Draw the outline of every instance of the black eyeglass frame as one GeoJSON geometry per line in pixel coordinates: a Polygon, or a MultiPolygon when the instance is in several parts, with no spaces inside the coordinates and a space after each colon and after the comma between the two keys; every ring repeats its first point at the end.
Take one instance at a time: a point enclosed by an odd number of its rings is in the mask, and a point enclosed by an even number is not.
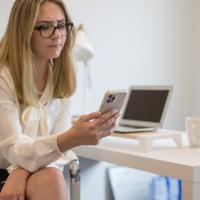
{"type": "Polygon", "coordinates": [[[60,30],[61,27],[59,25],[55,26],[51,24],[47,24],[50,26],[54,27],[54,30],[53,30],[51,35],[47,37],[45,37],[42,35],[42,31],[43,25],[38,26],[34,27],[34,31],[35,30],[39,31],[42,38],[47,39],[51,38],[54,34],[56,30],[57,29],[58,29],[60,33],[64,36],[65,36],[71,32],[74,25],[72,22],[67,22],[66,24],[65,22],[66,30],[66,34],[63,34],[60,30]],[[70,30],[68,30],[68,28],[70,25],[70,30]]]}

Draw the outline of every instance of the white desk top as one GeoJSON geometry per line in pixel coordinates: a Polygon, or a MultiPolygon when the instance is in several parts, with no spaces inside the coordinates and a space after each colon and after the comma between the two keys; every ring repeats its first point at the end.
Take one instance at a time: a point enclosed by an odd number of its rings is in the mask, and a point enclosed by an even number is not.
{"type": "Polygon", "coordinates": [[[126,166],[150,172],[159,174],[165,176],[169,176],[187,181],[194,182],[200,182],[200,148],[190,148],[185,144],[188,142],[184,142],[185,146],[182,148],[177,148],[173,140],[169,139],[160,140],[154,141],[152,151],[148,153],[143,153],[139,151],[139,144],[137,140],[132,139],[110,136],[105,138],[101,141],[99,145],[95,146],[83,146],[75,148],[74,150],[78,156],[86,158],[95,160],[108,162],[113,163],[119,165],[126,166]]]}

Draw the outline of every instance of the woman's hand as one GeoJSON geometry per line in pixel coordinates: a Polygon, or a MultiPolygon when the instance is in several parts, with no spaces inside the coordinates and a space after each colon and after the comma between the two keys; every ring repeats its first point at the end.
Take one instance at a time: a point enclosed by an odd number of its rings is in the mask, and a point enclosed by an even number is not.
{"type": "Polygon", "coordinates": [[[112,130],[115,126],[115,123],[119,116],[117,111],[113,110],[113,111],[102,114],[98,112],[97,113],[93,113],[86,115],[81,116],[71,129],[70,131],[74,133],[79,141],[79,145],[87,145],[97,144],[100,138],[107,136],[111,134],[112,130]]]}
{"type": "Polygon", "coordinates": [[[74,125],[70,130],[65,133],[58,136],[58,146],[62,153],[76,146],[83,145],[94,145],[98,144],[99,140],[103,137],[107,136],[111,134],[118,118],[120,114],[115,110],[113,110],[102,115],[100,112],[91,113],[86,115],[82,115],[74,124],[74,125]]]}
{"type": "Polygon", "coordinates": [[[0,194],[0,200],[25,200],[25,196],[26,186],[27,180],[30,174],[27,170],[18,168],[19,169],[14,169],[8,177],[2,190],[0,194]]]}

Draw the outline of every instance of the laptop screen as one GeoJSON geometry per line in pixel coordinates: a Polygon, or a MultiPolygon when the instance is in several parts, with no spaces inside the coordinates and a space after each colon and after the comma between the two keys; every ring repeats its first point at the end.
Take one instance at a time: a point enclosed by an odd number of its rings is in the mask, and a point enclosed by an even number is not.
{"type": "Polygon", "coordinates": [[[168,93],[170,91],[164,90],[165,91],[159,90],[132,90],[129,99],[128,103],[126,107],[126,110],[123,117],[125,119],[155,122],[160,122],[162,113],[166,102],[168,93]]]}
{"type": "Polygon", "coordinates": [[[163,122],[167,107],[172,90],[172,86],[131,86],[129,89],[126,101],[123,109],[122,116],[120,120],[120,124],[125,125],[135,126],[154,127],[161,127],[163,122]]]}

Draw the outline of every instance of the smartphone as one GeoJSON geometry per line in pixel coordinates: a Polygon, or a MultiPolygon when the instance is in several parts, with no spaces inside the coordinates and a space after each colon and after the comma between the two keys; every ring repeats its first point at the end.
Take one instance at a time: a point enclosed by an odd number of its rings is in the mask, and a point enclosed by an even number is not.
{"type": "Polygon", "coordinates": [[[125,100],[127,93],[125,90],[108,90],[104,95],[102,102],[100,106],[99,111],[102,113],[108,112],[114,109],[118,110],[119,113],[121,109],[125,100]]]}

